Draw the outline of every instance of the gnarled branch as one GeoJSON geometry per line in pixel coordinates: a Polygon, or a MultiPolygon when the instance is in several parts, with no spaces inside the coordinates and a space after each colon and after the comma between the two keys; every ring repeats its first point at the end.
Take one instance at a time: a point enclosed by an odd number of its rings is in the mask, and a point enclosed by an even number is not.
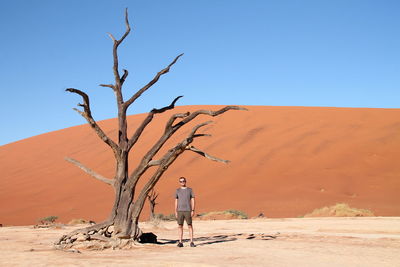
{"type": "Polygon", "coordinates": [[[109,34],[110,38],[112,39],[114,44],[113,47],[113,69],[115,80],[115,84],[113,88],[114,88],[116,94],[117,100],[118,105],[121,105],[123,103],[123,99],[121,89],[121,87],[126,78],[128,74],[128,73],[125,69],[122,78],[119,74],[118,65],[118,52],[117,54],[118,47],[130,32],[131,29],[129,24],[128,15],[128,10],[126,7],[125,12],[125,18],[126,30],[123,36],[118,40],[110,33],[109,34]]]}
{"type": "Polygon", "coordinates": [[[187,138],[193,138],[198,129],[202,127],[212,123],[212,121],[208,121],[201,123],[195,126],[189,134],[187,138]]]}
{"type": "Polygon", "coordinates": [[[193,146],[189,146],[185,149],[188,150],[189,150],[201,155],[202,156],[214,161],[219,162],[225,163],[229,163],[230,161],[228,160],[220,159],[216,157],[212,156],[205,152],[201,150],[196,148],[193,146]]]}
{"type": "Polygon", "coordinates": [[[147,196],[150,202],[154,204],[154,205],[158,203],[155,202],[159,195],[159,194],[155,192],[154,187],[149,193],[147,196]]]}
{"type": "Polygon", "coordinates": [[[112,139],[108,137],[93,118],[91,114],[89,99],[88,95],[82,91],[72,88],[67,88],[66,91],[78,94],[83,98],[84,103],[82,104],[78,104],[78,106],[82,106],[85,110],[83,112],[77,109],[73,109],[76,111],[87,120],[87,121],[92,128],[100,138],[102,140],[107,144],[113,149],[114,153],[116,153],[119,151],[119,147],[117,145],[112,139]]]}
{"type": "Polygon", "coordinates": [[[165,111],[173,109],[175,107],[175,103],[183,96],[179,96],[175,98],[169,106],[164,107],[160,109],[155,109],[155,108],[150,111],[147,116],[141,124],[137,129],[133,135],[130,139],[128,143],[128,150],[130,150],[137,141],[141,135],[145,128],[152,120],[155,114],[165,112],[165,111]]]}
{"type": "Polygon", "coordinates": [[[116,42],[117,41],[115,37],[110,33],[107,33],[109,36],[113,41],[114,42],[116,42]]]}
{"type": "Polygon", "coordinates": [[[183,53],[179,55],[168,65],[168,66],[156,74],[156,76],[147,84],[142,88],[135,93],[131,98],[124,103],[125,110],[126,109],[136,100],[136,99],[140,97],[142,93],[143,93],[147,90],[158,81],[161,76],[169,72],[171,66],[175,64],[179,58],[183,55],[183,53]]]}
{"type": "Polygon", "coordinates": [[[208,115],[214,117],[226,112],[226,111],[231,110],[247,110],[247,109],[242,107],[236,106],[225,106],[225,107],[220,109],[220,110],[215,111],[205,110],[198,110],[192,113],[180,122],[173,126],[173,127],[177,127],[185,124],[189,122],[195,118],[199,115],[208,115]]]}
{"type": "Polygon", "coordinates": [[[107,178],[95,172],[91,169],[83,165],[83,164],[76,160],[68,157],[65,157],[65,160],[73,164],[81,169],[90,175],[94,178],[107,184],[114,186],[114,180],[112,179],[107,178]]]}
{"type": "Polygon", "coordinates": [[[126,8],[125,11],[125,20],[126,30],[124,34],[121,38],[122,39],[118,40],[118,44],[120,44],[126,37],[130,32],[131,29],[130,26],[128,18],[128,8],[126,8]]]}
{"type": "Polygon", "coordinates": [[[194,138],[204,136],[210,136],[207,134],[196,134],[197,130],[202,127],[211,123],[212,123],[212,121],[208,121],[202,123],[195,126],[184,140],[176,146],[168,151],[161,159],[157,160],[153,160],[149,161],[147,165],[148,167],[161,165],[162,164],[166,161],[168,157],[170,157],[172,151],[177,149],[177,147],[184,147],[184,149],[188,150],[189,146],[187,144],[186,148],[184,145],[185,143],[189,144],[192,143],[194,138]]]}
{"type": "Polygon", "coordinates": [[[83,100],[83,104],[78,104],[78,106],[80,106],[84,108],[84,112],[89,116],[91,116],[90,103],[88,95],[82,91],[74,88],[67,88],[66,91],[73,93],[75,93],[81,96],[83,100]]]}
{"type": "Polygon", "coordinates": [[[154,109],[150,112],[157,113],[162,113],[166,111],[167,110],[169,110],[174,108],[176,103],[179,99],[183,97],[184,96],[179,96],[175,98],[169,106],[164,107],[160,109],[154,109]]]}
{"type": "Polygon", "coordinates": [[[124,69],[123,68],[124,73],[120,80],[121,80],[121,85],[124,83],[129,73],[128,74],[128,70],[124,69]]]}
{"type": "Polygon", "coordinates": [[[114,85],[110,84],[101,84],[98,86],[104,87],[108,87],[114,90],[115,90],[115,89],[114,85]]]}
{"type": "Polygon", "coordinates": [[[148,167],[160,165],[162,162],[161,160],[151,160],[147,165],[148,167]]]}
{"type": "Polygon", "coordinates": [[[181,118],[185,118],[189,116],[190,114],[190,112],[185,112],[187,113],[177,113],[172,115],[166,124],[165,128],[165,132],[167,132],[167,131],[172,129],[172,126],[176,119],[181,118]]]}
{"type": "Polygon", "coordinates": [[[213,136],[210,134],[196,134],[192,137],[196,138],[194,137],[201,137],[205,136],[209,137],[213,136]]]}

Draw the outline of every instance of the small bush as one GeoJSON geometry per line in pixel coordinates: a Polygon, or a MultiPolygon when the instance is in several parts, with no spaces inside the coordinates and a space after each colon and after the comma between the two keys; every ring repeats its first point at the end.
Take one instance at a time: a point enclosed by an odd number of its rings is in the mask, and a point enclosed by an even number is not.
{"type": "Polygon", "coordinates": [[[238,219],[246,219],[248,218],[247,214],[242,211],[230,209],[230,210],[221,211],[217,211],[202,213],[198,215],[198,218],[206,220],[216,220],[221,219],[219,220],[238,219]]]}
{"type": "Polygon", "coordinates": [[[59,218],[56,216],[47,216],[49,217],[45,217],[38,220],[39,222],[43,224],[48,224],[53,223],[59,218]]]}
{"type": "Polygon", "coordinates": [[[71,225],[82,224],[86,224],[89,222],[84,219],[80,218],[81,219],[73,219],[67,224],[71,225]]]}
{"type": "Polygon", "coordinates": [[[304,217],[363,217],[374,216],[373,212],[369,210],[365,209],[363,209],[351,208],[348,204],[344,203],[337,203],[337,204],[329,207],[325,207],[317,209],[316,209],[310,213],[305,215],[304,217]]]}
{"type": "Polygon", "coordinates": [[[165,214],[160,213],[159,214],[155,214],[153,220],[155,219],[156,220],[168,221],[172,221],[176,220],[175,214],[163,215],[165,214]]]}
{"type": "Polygon", "coordinates": [[[248,215],[245,212],[237,210],[231,209],[229,210],[224,211],[224,213],[229,214],[233,214],[233,215],[238,217],[236,218],[243,219],[248,219],[248,215]]]}

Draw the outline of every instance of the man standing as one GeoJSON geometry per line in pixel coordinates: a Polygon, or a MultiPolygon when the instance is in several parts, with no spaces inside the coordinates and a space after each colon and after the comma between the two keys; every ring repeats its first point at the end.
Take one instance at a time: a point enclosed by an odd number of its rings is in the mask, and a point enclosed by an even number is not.
{"type": "Polygon", "coordinates": [[[183,235],[183,225],[185,220],[187,224],[189,229],[190,239],[190,246],[195,247],[193,240],[193,233],[192,218],[194,214],[195,208],[195,201],[194,194],[192,189],[186,186],[186,177],[180,177],[179,182],[181,187],[176,190],[175,209],[175,214],[178,223],[179,237],[178,247],[183,247],[182,239],[183,235]]]}

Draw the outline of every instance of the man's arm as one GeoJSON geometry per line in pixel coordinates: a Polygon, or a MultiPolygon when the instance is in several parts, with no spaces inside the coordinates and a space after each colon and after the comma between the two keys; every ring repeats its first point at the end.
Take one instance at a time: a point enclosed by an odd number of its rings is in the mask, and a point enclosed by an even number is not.
{"type": "Polygon", "coordinates": [[[195,208],[195,199],[193,196],[191,199],[191,208],[192,206],[191,214],[192,218],[194,216],[195,208]]]}
{"type": "Polygon", "coordinates": [[[175,202],[175,213],[176,219],[178,217],[177,212],[178,204],[178,200],[176,197],[175,202]]]}

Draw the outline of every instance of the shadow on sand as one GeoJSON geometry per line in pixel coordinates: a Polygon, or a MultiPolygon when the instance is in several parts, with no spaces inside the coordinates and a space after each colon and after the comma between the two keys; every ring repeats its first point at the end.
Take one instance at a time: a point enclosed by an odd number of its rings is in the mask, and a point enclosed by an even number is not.
{"type": "MultiPolygon", "coordinates": [[[[276,239],[279,233],[275,235],[257,234],[248,234],[238,233],[240,234],[222,235],[217,235],[205,237],[202,237],[194,238],[194,243],[198,246],[202,246],[214,244],[219,243],[230,242],[235,241],[239,239],[256,240],[272,240],[276,239]]],[[[158,244],[163,245],[174,244],[178,243],[178,240],[174,239],[175,240],[169,239],[159,239],[157,243],[158,244]]],[[[183,242],[189,242],[189,239],[184,239],[183,242]]]]}

